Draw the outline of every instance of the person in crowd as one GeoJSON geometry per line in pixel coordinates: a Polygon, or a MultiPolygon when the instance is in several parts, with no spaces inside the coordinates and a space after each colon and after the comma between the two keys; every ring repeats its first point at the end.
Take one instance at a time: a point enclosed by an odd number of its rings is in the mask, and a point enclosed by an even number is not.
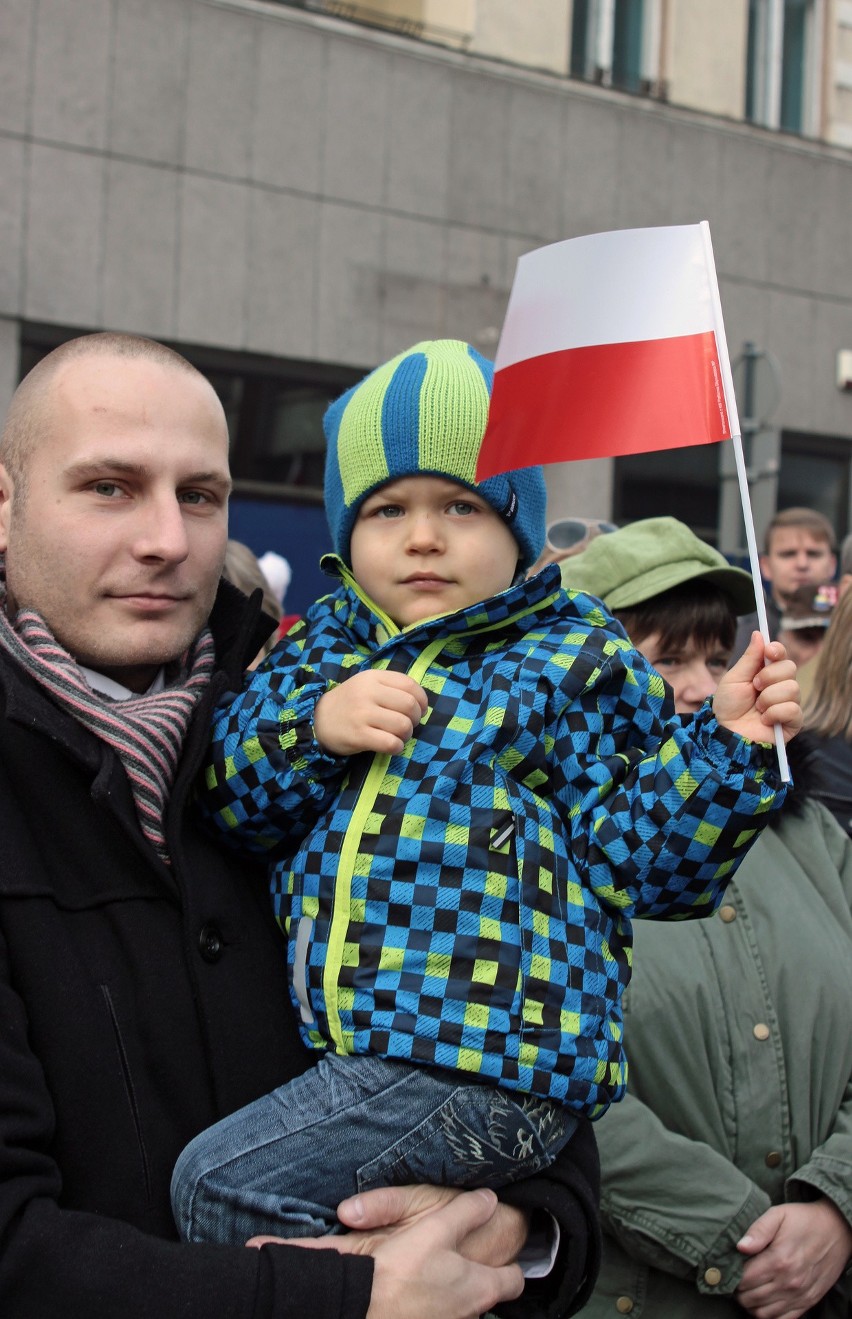
{"type": "Polygon", "coordinates": [[[852,534],[848,534],[841,543],[838,588],[838,597],[842,596],[852,584],[852,534]]]}
{"type": "MultiPolygon", "coordinates": [[[[303,1319],[462,1319],[517,1296],[524,1282],[516,1257],[537,1210],[556,1220],[561,1239],[554,1269],[526,1287],[524,1314],[564,1314],[563,1261],[577,1251],[576,1270],[595,1268],[561,1161],[519,1188],[465,1193],[424,1186],[363,1194],[337,1210],[352,1231],[319,1253],[287,1244],[261,1249],[190,1247],[176,1240],[168,1185],[177,1153],[196,1132],[302,1071],[311,1062],[287,1013],[270,1010],[287,992],[280,935],[269,918],[263,870],[233,856],[203,832],[188,805],[209,736],[211,711],[225,689],[234,689],[271,627],[221,575],[227,540],[228,438],[223,410],[210,384],[179,355],[146,339],[96,334],[67,342],[34,367],[14,395],[0,442],[0,1313],[12,1319],[149,1319],[303,1319]]],[[[578,1131],[576,1153],[595,1182],[595,1143],[578,1131]]]]}
{"type": "Polygon", "coordinates": [[[813,784],[813,793],[833,814],[841,826],[852,836],[852,661],[852,591],[845,589],[842,593],[826,634],[805,707],[807,764],[813,784]]]}
{"type": "MultiPolygon", "coordinates": [[[[746,1313],[758,1319],[849,1319],[852,1291],[847,1270],[852,1245],[852,844],[808,791],[806,768],[797,763],[804,734],[789,747],[796,786],[735,875],[718,912],[708,921],[669,928],[644,920],[634,926],[634,972],[625,996],[625,1028],[629,1066],[628,1096],[605,1115],[598,1127],[602,1164],[603,1263],[583,1319],[629,1314],[647,1319],[733,1319],[746,1313]]],[[[737,614],[748,605],[749,579],[673,518],[639,521],[595,542],[564,567],[568,584],[609,601],[637,646],[669,682],[677,711],[691,717],[698,699],[713,701],[731,647],[737,614]]]]}
{"type": "Polygon", "coordinates": [[[803,702],[810,692],[837,597],[837,586],[831,584],[818,587],[809,586],[798,588],[788,596],[779,621],[778,638],[785,647],[788,655],[797,665],[797,677],[803,702]]]}
{"type": "Polygon", "coordinates": [[[253,670],[274,647],[278,638],[278,626],[281,620],[281,604],[254,553],[244,543],[230,538],[227,542],[223,570],[223,577],[234,584],[244,595],[251,596],[256,589],[261,591],[260,605],[262,612],[276,624],[275,629],[248,666],[253,670]]]}
{"type": "MultiPolygon", "coordinates": [[[[817,588],[832,581],[837,567],[835,531],[828,519],[816,510],[804,507],[791,507],[777,512],[767,527],[764,543],[764,552],[760,557],[761,573],[769,588],[765,599],[770,638],[778,637],[781,617],[788,599],[797,590],[807,587],[817,588]]],[[[756,612],[740,619],[735,640],[735,654],[745,647],[751,634],[758,625],[756,612]]]]}
{"type": "Polygon", "coordinates": [[[721,681],[715,707],[687,726],[663,716],[664,688],[596,600],[561,592],[556,566],[526,578],[544,543],[545,486],[540,467],[475,481],[493,377],[493,365],[462,341],[420,343],[380,367],[336,401],[326,414],[326,507],[337,558],[325,566],[341,580],[238,694],[220,706],[205,783],[205,810],[226,839],[270,857],[275,914],[289,936],[290,991],[305,1043],[323,1055],[316,1069],[199,1136],[179,1159],[172,1188],[176,1220],[188,1239],[229,1241],[251,1232],[332,1232],[342,1191],[398,1179],[496,1185],[523,1176],[572,1144],[578,1122],[599,1116],[624,1090],[620,995],[630,964],[630,916],[644,912],[666,917],[708,914],[777,796],[771,724],[791,735],[800,721],[793,666],[774,645],[768,669],[760,639],[721,681]],[[316,1152],[331,1149],[320,1186],[316,1152]]]}
{"type": "Polygon", "coordinates": [[[615,524],[602,519],[573,516],[563,516],[550,521],[547,526],[544,547],[537,560],[528,571],[528,576],[533,576],[549,563],[560,563],[565,559],[581,552],[594,537],[600,534],[606,534],[616,529],[615,524]]]}

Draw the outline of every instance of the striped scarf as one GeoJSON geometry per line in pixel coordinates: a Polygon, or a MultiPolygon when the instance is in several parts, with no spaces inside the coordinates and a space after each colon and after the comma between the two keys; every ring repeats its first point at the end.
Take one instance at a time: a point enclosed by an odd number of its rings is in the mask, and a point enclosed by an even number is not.
{"type": "Polygon", "coordinates": [[[116,752],[127,774],[141,829],[166,864],[170,862],[164,830],[164,814],[191,717],[212,673],[215,658],[212,634],[205,628],[187,654],[177,684],[156,693],[116,702],[91,690],[74,658],[58,644],[42,617],[33,609],[19,610],[13,626],[6,613],[5,557],[0,553],[0,644],[31,674],[55,704],[64,709],[116,752]]]}

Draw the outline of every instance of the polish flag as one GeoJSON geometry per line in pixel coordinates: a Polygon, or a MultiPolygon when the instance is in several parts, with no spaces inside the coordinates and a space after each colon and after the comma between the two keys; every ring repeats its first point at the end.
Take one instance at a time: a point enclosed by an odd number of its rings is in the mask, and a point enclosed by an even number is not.
{"type": "Polygon", "coordinates": [[[519,260],[497,352],[489,418],[478,461],[477,479],[533,464],[622,455],[726,440],[739,430],[708,224],[695,225],[615,231],[566,240],[528,253],[519,260]]]}

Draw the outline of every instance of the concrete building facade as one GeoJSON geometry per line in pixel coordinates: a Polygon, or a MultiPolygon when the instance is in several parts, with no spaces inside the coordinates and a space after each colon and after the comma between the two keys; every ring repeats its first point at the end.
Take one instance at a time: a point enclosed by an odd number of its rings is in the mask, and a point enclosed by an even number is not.
{"type": "MultiPolygon", "coordinates": [[[[707,11],[725,16],[716,27],[741,67],[748,41],[746,0],[659,6],[651,35],[666,58],[638,95],[569,74],[574,14],[562,0],[431,0],[424,4],[370,2],[366,22],[337,17],[325,5],[246,0],[3,0],[0,29],[0,406],[4,407],[23,369],[63,336],[103,328],[135,331],[171,342],[211,372],[233,421],[235,466],[244,498],[271,490],[291,502],[284,529],[258,531],[257,512],[236,530],[256,546],[298,555],[305,542],[304,510],[321,519],[316,494],[323,450],[317,422],[324,401],[365,369],[423,337],[458,336],[493,354],[518,255],[543,244],[592,231],[710,220],[731,358],[753,345],[758,430],[750,454],[759,529],[779,502],[814,502],[845,532],[849,524],[852,399],[839,354],[852,350],[852,159],[842,127],[852,112],[852,5],[819,4],[823,47],[833,52],[819,102],[832,109],[822,138],[758,127],[733,113],[745,94],[742,67],[733,82],[707,33],[707,11]],[[689,64],[704,45],[704,74],[689,64]],[[682,104],[690,87],[699,108],[682,104]]],[[[736,495],[725,444],[680,455],[562,465],[548,470],[551,512],[626,517],[675,512],[731,553],[741,548],[736,495]]]]}

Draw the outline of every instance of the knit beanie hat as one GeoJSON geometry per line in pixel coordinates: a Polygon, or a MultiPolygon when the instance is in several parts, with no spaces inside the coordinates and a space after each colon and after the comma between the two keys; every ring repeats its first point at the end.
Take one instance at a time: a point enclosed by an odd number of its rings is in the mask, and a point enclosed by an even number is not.
{"type": "Polygon", "coordinates": [[[327,446],[325,477],[325,507],[335,549],[349,563],[351,533],[360,505],[374,490],[393,480],[414,475],[446,476],[479,493],[504,520],[519,545],[521,566],[526,569],[535,562],[544,544],[546,492],[542,468],[534,467],[508,472],[477,483],[475,477],[477,457],[486,426],[493,379],[493,364],[467,344],[453,339],[422,342],[379,367],[331,404],[323,417],[327,446]]]}

